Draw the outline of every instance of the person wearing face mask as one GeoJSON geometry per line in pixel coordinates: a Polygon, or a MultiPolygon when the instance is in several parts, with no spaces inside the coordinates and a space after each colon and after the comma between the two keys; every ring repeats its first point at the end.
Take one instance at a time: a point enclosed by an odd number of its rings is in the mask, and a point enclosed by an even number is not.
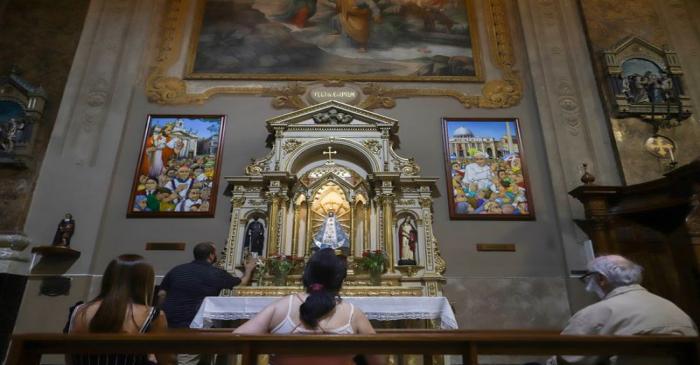
{"type": "MultiPolygon", "coordinates": [[[[690,317],[670,301],[649,292],[641,285],[643,267],[621,256],[610,255],[597,257],[588,264],[588,271],[581,279],[585,282],[587,291],[596,294],[601,300],[576,312],[561,333],[563,335],[618,335],[622,336],[643,335],[664,335],[697,336],[697,328],[690,317]]],[[[557,356],[549,359],[546,365],[579,364],[649,364],[649,359],[614,356],[610,358],[595,356],[557,356]]],[[[655,360],[650,363],[661,364],[655,360]]]]}
{"type": "MultiPolygon", "coordinates": [[[[235,277],[226,271],[214,266],[217,260],[216,247],[212,242],[202,242],[195,246],[193,252],[195,260],[189,263],[178,265],[167,273],[160,285],[158,295],[160,304],[168,319],[168,328],[188,328],[205,297],[218,295],[222,289],[230,289],[238,285],[248,285],[255,267],[255,261],[251,259],[246,260],[244,274],[242,278],[235,277]]],[[[178,354],[178,364],[198,364],[201,360],[210,361],[200,358],[199,354],[178,354]]]]}

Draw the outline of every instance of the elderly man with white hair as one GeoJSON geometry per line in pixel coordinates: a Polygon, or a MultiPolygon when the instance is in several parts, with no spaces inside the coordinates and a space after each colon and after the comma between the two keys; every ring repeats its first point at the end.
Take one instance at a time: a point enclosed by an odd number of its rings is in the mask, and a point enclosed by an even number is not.
{"type": "MultiPolygon", "coordinates": [[[[670,301],[649,292],[640,285],[642,278],[642,267],[624,257],[615,255],[597,257],[588,264],[588,272],[581,278],[586,284],[586,290],[594,293],[602,300],[586,307],[574,314],[561,334],[566,335],[665,335],[698,336],[697,328],[690,317],[670,301]]],[[[598,357],[570,356],[558,356],[550,359],[547,364],[609,364],[612,360],[598,357]]],[[[646,363],[644,359],[632,358],[618,359],[617,364],[646,363]]]]}

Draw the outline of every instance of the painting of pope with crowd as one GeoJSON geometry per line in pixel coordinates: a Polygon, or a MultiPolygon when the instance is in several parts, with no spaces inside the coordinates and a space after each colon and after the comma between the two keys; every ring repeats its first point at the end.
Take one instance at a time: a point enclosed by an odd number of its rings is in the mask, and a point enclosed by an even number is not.
{"type": "Polygon", "coordinates": [[[213,216],[217,191],[217,180],[220,162],[221,146],[221,138],[223,134],[224,116],[149,116],[128,208],[128,217],[198,216],[213,216]]]}
{"type": "Polygon", "coordinates": [[[531,201],[527,176],[522,156],[522,146],[517,119],[461,119],[445,118],[443,122],[446,167],[451,219],[500,219],[523,220],[534,219],[534,210],[531,201]]]}

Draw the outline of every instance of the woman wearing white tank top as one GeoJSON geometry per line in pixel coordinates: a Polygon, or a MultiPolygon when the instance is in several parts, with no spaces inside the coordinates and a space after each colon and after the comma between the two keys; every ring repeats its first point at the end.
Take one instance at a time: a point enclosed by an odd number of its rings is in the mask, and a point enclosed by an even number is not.
{"type": "MultiPolygon", "coordinates": [[[[284,297],[270,304],[253,318],[235,330],[235,334],[333,334],[337,335],[348,334],[374,334],[375,332],[365,314],[350,303],[343,302],[339,295],[346,273],[345,263],[337,257],[333,249],[321,249],[312,256],[304,269],[303,282],[305,292],[284,297]]],[[[271,363],[278,365],[282,364],[289,365],[299,364],[308,365],[321,364],[328,365],[353,363],[353,355],[338,355],[336,356],[275,356],[271,358],[271,363]]],[[[382,358],[377,356],[368,356],[369,363],[373,365],[383,363],[382,358]]]]}

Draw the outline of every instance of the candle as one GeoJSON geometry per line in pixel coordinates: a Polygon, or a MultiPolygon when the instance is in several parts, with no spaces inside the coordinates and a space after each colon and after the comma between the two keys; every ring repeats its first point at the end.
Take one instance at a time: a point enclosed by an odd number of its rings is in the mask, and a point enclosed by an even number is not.
{"type": "Polygon", "coordinates": [[[675,160],[673,152],[673,147],[671,147],[670,146],[669,151],[671,162],[675,162],[675,160]]]}

